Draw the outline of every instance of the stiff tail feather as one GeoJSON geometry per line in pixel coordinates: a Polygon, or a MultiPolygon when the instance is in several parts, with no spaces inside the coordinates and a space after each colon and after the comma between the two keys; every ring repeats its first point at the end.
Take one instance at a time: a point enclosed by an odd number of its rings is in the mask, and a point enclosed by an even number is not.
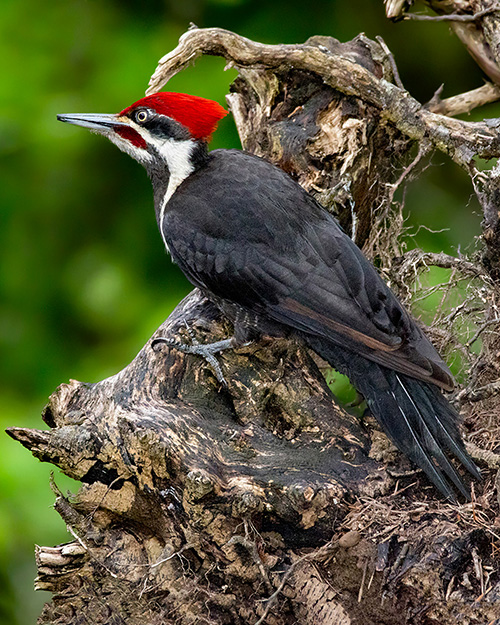
{"type": "Polygon", "coordinates": [[[335,368],[348,376],[355,387],[363,394],[372,413],[398,448],[423,471],[442,494],[452,501],[456,500],[452,484],[466,499],[470,499],[470,492],[447,455],[454,456],[475,479],[482,479],[479,470],[469,456],[466,451],[458,429],[459,416],[437,387],[379,365],[343,348],[327,345],[322,341],[307,336],[307,343],[335,368]]]}

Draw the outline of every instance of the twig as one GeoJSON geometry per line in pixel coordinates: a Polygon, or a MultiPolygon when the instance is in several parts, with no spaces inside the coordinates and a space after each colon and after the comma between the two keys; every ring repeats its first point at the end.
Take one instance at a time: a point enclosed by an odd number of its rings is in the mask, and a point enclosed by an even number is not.
{"type": "Polygon", "coordinates": [[[362,577],[358,594],[358,603],[361,603],[363,595],[364,588],[368,566],[368,559],[366,559],[363,571],[362,577]]]}
{"type": "Polygon", "coordinates": [[[108,574],[112,577],[116,579],[120,579],[120,577],[110,569],[101,561],[95,557],[76,532],[70,525],[67,525],[67,529],[70,534],[75,538],[92,560],[96,562],[106,570],[108,574]]]}
{"type": "Polygon", "coordinates": [[[375,38],[382,48],[391,66],[391,70],[394,78],[395,83],[399,88],[404,89],[404,86],[401,80],[397,66],[393,55],[384,40],[381,36],[377,35],[375,38]]]}
{"type": "Polygon", "coordinates": [[[484,582],[484,577],[483,572],[482,561],[480,558],[476,548],[474,547],[472,550],[472,555],[474,570],[476,577],[480,583],[480,596],[484,595],[484,589],[485,591],[484,582]]]}
{"type": "Polygon", "coordinates": [[[495,318],[496,319],[491,319],[484,322],[480,326],[472,337],[465,345],[466,348],[470,348],[479,338],[482,333],[489,327],[492,325],[500,325],[500,320],[495,318]]]}
{"type": "Polygon", "coordinates": [[[298,565],[305,561],[320,560],[320,561],[337,549],[338,545],[338,540],[332,540],[314,552],[304,555],[293,562],[284,574],[278,587],[272,595],[263,601],[267,604],[263,614],[254,625],[262,625],[267,617],[270,610],[276,601],[283,589],[286,583],[298,565]]]}
{"type": "Polygon", "coordinates": [[[455,400],[461,402],[467,401],[471,402],[475,402],[486,399],[500,392],[500,379],[495,381],[487,384],[478,388],[474,389],[464,389],[457,394],[455,400]]]}
{"type": "Polygon", "coordinates": [[[149,566],[150,568],[154,568],[159,566],[164,563],[172,559],[177,556],[180,556],[183,552],[192,548],[195,546],[194,543],[187,543],[180,548],[180,549],[173,553],[169,556],[150,565],[149,566]]]}
{"type": "Polygon", "coordinates": [[[228,541],[227,545],[239,544],[245,548],[252,556],[254,562],[258,568],[267,590],[270,591],[272,587],[268,574],[261,559],[256,542],[247,537],[244,537],[240,535],[235,535],[228,541]]]}
{"type": "Polygon", "coordinates": [[[306,554],[291,564],[287,571],[285,572],[283,576],[280,584],[274,593],[269,597],[265,599],[266,605],[264,612],[260,618],[256,621],[255,625],[262,625],[267,617],[271,608],[274,604],[278,597],[282,591],[286,583],[294,571],[297,566],[304,561],[311,559],[312,554],[306,554]]]}
{"type": "Polygon", "coordinates": [[[402,20],[428,21],[443,22],[449,21],[454,22],[473,22],[478,20],[486,15],[496,12],[500,9],[499,5],[494,5],[494,6],[483,9],[474,14],[459,14],[455,13],[446,15],[436,15],[434,16],[422,14],[406,13],[402,16],[402,20]]]}
{"type": "Polygon", "coordinates": [[[455,275],[457,271],[457,267],[453,267],[447,284],[443,287],[443,293],[440,301],[436,309],[433,319],[432,326],[441,318],[443,307],[450,294],[452,287],[456,282],[455,279],[455,275]]]}
{"type": "MultiPolygon", "coordinates": [[[[443,289],[443,284],[439,283],[431,287],[423,289],[419,289],[422,293],[421,295],[413,297],[412,302],[415,303],[426,300],[432,295],[436,293],[440,293],[443,289]]],[[[455,280],[449,280],[446,285],[455,288],[460,283],[460,279],[455,280]]]]}
{"type": "Polygon", "coordinates": [[[441,100],[437,91],[433,98],[427,103],[426,107],[429,111],[449,116],[454,116],[470,112],[474,109],[499,100],[500,98],[500,86],[490,82],[487,82],[482,86],[470,91],[441,100]]]}
{"type": "Polygon", "coordinates": [[[455,267],[463,274],[482,279],[490,283],[490,279],[488,275],[480,266],[462,258],[449,255],[445,253],[440,253],[422,252],[421,250],[415,249],[405,253],[398,261],[399,266],[407,265],[417,267],[422,266],[426,267],[433,266],[450,269],[455,267]]]}
{"type": "Polygon", "coordinates": [[[423,157],[430,152],[432,148],[430,143],[425,141],[421,141],[419,145],[418,153],[412,162],[405,168],[400,176],[397,181],[393,184],[390,192],[388,201],[392,204],[394,197],[395,193],[399,187],[405,179],[418,164],[423,157]]]}

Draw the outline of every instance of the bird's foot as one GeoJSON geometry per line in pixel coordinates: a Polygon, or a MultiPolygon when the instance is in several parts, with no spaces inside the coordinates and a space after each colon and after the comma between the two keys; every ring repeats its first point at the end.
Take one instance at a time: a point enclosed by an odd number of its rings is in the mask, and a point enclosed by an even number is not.
{"type": "Polygon", "coordinates": [[[172,338],[160,337],[153,339],[151,343],[152,348],[155,349],[158,345],[163,344],[182,352],[186,354],[191,354],[198,355],[204,358],[211,367],[218,381],[225,386],[227,386],[227,382],[224,377],[221,367],[215,355],[227,349],[236,347],[236,342],[234,337],[208,344],[201,344],[197,341],[191,328],[186,323],[186,327],[192,343],[183,343],[172,338]]]}

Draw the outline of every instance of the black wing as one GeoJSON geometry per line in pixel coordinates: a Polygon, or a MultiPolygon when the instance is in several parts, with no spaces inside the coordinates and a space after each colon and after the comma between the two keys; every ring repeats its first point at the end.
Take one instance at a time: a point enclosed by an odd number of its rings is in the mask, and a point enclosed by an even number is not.
{"type": "Polygon", "coordinates": [[[378,363],[405,374],[434,383],[444,388],[452,388],[453,382],[450,372],[431,344],[356,246],[327,212],[293,180],[276,167],[259,158],[237,151],[224,150],[212,152],[207,165],[182,183],[168,204],[163,227],[173,258],[193,283],[221,297],[300,331],[348,348],[378,363]]]}

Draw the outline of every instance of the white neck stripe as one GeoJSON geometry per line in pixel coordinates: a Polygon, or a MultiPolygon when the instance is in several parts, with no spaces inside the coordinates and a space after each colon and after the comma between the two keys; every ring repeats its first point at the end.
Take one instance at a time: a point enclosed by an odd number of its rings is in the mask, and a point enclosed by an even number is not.
{"type": "MultiPolygon", "coordinates": [[[[146,143],[154,147],[163,161],[169,173],[169,182],[164,196],[161,202],[159,221],[159,228],[165,247],[169,250],[163,230],[163,222],[167,203],[181,183],[195,170],[191,158],[197,143],[192,139],[178,140],[171,138],[161,138],[153,136],[132,120],[129,120],[130,126],[143,137],[146,143]]],[[[145,149],[137,147],[114,132],[104,133],[121,149],[146,166],[153,163],[154,157],[145,149]]]]}
{"type": "Polygon", "coordinates": [[[161,204],[159,220],[159,224],[160,230],[165,246],[168,250],[167,242],[163,230],[163,222],[167,203],[170,199],[180,184],[194,171],[194,167],[191,158],[195,145],[192,139],[181,141],[171,139],[161,140],[152,140],[149,136],[149,141],[154,145],[165,162],[170,174],[167,188],[161,204]]]}

